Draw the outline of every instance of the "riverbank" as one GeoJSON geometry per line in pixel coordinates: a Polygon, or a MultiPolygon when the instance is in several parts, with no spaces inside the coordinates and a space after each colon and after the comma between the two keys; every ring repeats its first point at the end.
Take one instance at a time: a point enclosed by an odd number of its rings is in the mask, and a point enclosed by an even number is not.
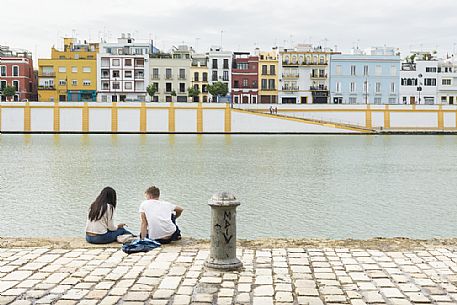
{"type": "MultiPolygon", "coordinates": [[[[376,238],[365,240],[350,239],[342,240],[318,239],[286,239],[274,238],[266,239],[244,240],[238,240],[238,246],[259,249],[267,247],[272,248],[304,247],[309,248],[324,248],[329,247],[338,248],[361,249],[369,249],[387,251],[418,250],[433,247],[457,247],[457,238],[447,239],[434,239],[424,240],[405,238],[376,238]]],[[[39,247],[53,249],[72,249],[87,248],[91,249],[104,248],[117,248],[119,245],[115,243],[106,245],[92,245],[86,242],[84,238],[32,238],[0,237],[0,248],[37,248],[39,247]]],[[[209,240],[186,238],[170,246],[201,248],[205,249],[209,247],[209,240]]]]}
{"type": "Polygon", "coordinates": [[[457,239],[440,239],[424,241],[399,238],[385,239],[333,241],[329,240],[293,240],[269,239],[239,242],[237,255],[243,263],[243,268],[237,271],[222,272],[205,268],[204,263],[209,254],[208,241],[186,239],[171,246],[165,246],[146,253],[127,255],[120,251],[118,245],[98,246],[89,245],[79,238],[68,239],[0,238],[0,305],[6,304],[107,305],[145,305],[150,304],[175,305],[204,304],[304,305],[343,304],[361,305],[374,304],[407,305],[420,304],[457,304],[457,239]]]}

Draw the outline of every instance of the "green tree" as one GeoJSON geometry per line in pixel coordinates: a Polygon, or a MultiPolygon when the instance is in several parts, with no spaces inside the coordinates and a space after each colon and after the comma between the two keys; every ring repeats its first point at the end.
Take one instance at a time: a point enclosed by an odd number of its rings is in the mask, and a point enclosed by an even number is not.
{"type": "Polygon", "coordinates": [[[152,84],[151,84],[147,86],[146,90],[148,94],[151,98],[151,102],[152,101],[154,97],[157,92],[157,88],[156,85],[152,84]]]}
{"type": "Polygon", "coordinates": [[[216,82],[211,85],[208,85],[208,91],[212,96],[216,96],[218,100],[220,96],[226,96],[228,93],[228,86],[225,84],[221,82],[216,82]]]}
{"type": "Polygon", "coordinates": [[[16,93],[16,88],[13,86],[7,86],[3,89],[2,94],[3,95],[7,97],[8,98],[9,96],[9,98],[13,97],[16,93]]]}
{"type": "Polygon", "coordinates": [[[176,100],[176,98],[177,94],[175,90],[173,90],[171,91],[172,101],[175,102],[176,100]]]}
{"type": "Polygon", "coordinates": [[[198,97],[201,93],[199,89],[193,87],[189,87],[188,89],[188,93],[189,97],[192,97],[194,99],[198,97]]]}

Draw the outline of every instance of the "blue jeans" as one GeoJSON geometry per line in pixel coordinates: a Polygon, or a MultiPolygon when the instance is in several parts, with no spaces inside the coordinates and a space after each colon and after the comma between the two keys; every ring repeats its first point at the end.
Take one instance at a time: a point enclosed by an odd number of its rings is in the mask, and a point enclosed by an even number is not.
{"type": "Polygon", "coordinates": [[[168,244],[172,242],[172,241],[176,241],[181,239],[181,232],[179,228],[176,224],[176,215],[172,213],[171,218],[172,222],[175,224],[176,228],[176,230],[169,239],[157,239],[156,241],[160,243],[161,244],[168,244]]]}
{"type": "Polygon", "coordinates": [[[88,243],[95,244],[108,244],[117,241],[117,237],[121,235],[127,234],[131,234],[130,232],[123,228],[119,228],[115,231],[108,231],[107,233],[95,236],[90,236],[86,234],[86,240],[88,243]]]}

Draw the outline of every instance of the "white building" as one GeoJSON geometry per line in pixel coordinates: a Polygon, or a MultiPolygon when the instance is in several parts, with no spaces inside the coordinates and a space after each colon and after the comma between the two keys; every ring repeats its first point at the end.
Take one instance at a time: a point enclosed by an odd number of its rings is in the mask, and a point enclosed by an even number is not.
{"type": "Polygon", "coordinates": [[[154,101],[167,102],[177,101],[178,102],[186,102],[191,101],[188,97],[188,91],[187,91],[191,84],[190,70],[192,62],[192,56],[193,50],[189,47],[185,45],[182,45],[177,48],[176,47],[169,53],[160,53],[152,55],[149,62],[150,72],[150,82],[156,86],[157,92],[154,97],[154,101]]]}
{"type": "Polygon", "coordinates": [[[280,49],[278,61],[278,75],[279,79],[278,92],[278,103],[284,103],[295,104],[300,103],[304,104],[319,103],[329,103],[328,65],[331,54],[335,54],[332,50],[305,44],[303,44],[291,49],[280,49]]]}
{"type": "Polygon", "coordinates": [[[416,52],[411,55],[402,65],[400,73],[400,104],[435,104],[439,103],[437,96],[438,70],[439,61],[429,53],[425,52],[416,52]]]}
{"type": "Polygon", "coordinates": [[[153,47],[151,42],[141,43],[135,42],[135,39],[129,34],[123,34],[116,43],[102,43],[100,46],[100,51],[97,55],[97,100],[104,102],[135,101],[146,101],[146,89],[149,78],[149,55],[153,53],[153,47]]]}
{"type": "MultiPolygon", "coordinates": [[[[219,102],[222,102],[230,100],[229,95],[232,89],[232,85],[231,84],[232,80],[231,78],[232,70],[233,52],[229,51],[225,51],[220,47],[212,47],[208,53],[208,63],[209,77],[208,81],[209,85],[211,85],[216,82],[221,82],[227,85],[228,89],[228,93],[227,97],[223,97],[219,99],[219,102]]],[[[216,102],[216,98],[211,96],[210,99],[214,102],[216,102]]]]}
{"type": "Polygon", "coordinates": [[[438,94],[439,103],[444,104],[457,104],[457,64],[454,60],[454,58],[449,59],[441,60],[438,65],[437,96],[438,94]]]}

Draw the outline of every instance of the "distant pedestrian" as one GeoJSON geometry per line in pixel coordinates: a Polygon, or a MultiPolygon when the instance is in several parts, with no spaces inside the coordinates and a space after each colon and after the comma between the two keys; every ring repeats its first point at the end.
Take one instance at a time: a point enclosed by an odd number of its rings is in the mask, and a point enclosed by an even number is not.
{"type": "Polygon", "coordinates": [[[116,191],[110,187],[106,187],[101,192],[96,199],[90,206],[86,227],[86,241],[92,244],[108,244],[117,241],[118,236],[129,234],[132,234],[124,228],[127,224],[118,224],[117,226],[113,224],[113,217],[117,202],[116,191]]]}
{"type": "Polygon", "coordinates": [[[273,115],[273,108],[271,105],[269,109],[271,115],[272,113],[273,115]]]}
{"type": "Polygon", "coordinates": [[[278,114],[278,109],[279,108],[275,107],[275,112],[274,110],[275,114],[278,114]]]}

